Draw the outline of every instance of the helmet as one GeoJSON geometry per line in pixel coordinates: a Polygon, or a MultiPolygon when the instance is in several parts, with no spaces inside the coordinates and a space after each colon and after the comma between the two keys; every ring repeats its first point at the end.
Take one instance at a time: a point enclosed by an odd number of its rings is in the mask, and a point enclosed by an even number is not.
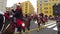
{"type": "Polygon", "coordinates": [[[17,6],[20,6],[20,3],[18,3],[17,6]]]}

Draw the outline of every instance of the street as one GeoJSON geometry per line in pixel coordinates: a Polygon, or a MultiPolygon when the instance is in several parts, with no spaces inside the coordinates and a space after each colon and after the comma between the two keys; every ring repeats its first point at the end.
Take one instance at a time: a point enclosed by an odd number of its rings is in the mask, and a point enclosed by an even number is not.
{"type": "MultiPolygon", "coordinates": [[[[30,34],[57,34],[57,31],[59,31],[57,29],[56,21],[49,20],[48,22],[47,21],[43,28],[43,26],[41,26],[41,28],[39,32],[37,32],[37,24],[36,23],[34,23],[34,21],[31,21],[31,26],[30,26],[30,34]]],[[[13,31],[10,34],[13,32],[14,34],[19,34],[19,32],[17,32],[17,28],[15,28],[15,31],[11,29],[11,27],[9,26],[11,24],[7,25],[7,27],[6,27],[6,31],[3,33],[6,34],[7,32],[9,33],[10,31],[13,31]],[[8,31],[9,31],[9,32],[8,31]]],[[[28,34],[27,29],[27,28],[25,33],[28,34]]]]}
{"type": "Polygon", "coordinates": [[[0,16],[0,34],[20,34],[23,33],[23,34],[29,34],[30,33],[30,34],[58,34],[58,31],[60,33],[60,0],[35,0],[33,1],[33,0],[0,0],[0,14],[1,16],[0,16]],[[21,30],[24,30],[24,32],[23,31],[21,32],[21,30]],[[44,22],[48,20],[48,22],[44,22]],[[34,20],[37,20],[37,21],[34,21],[34,20]],[[30,20],[31,20],[31,23],[30,20]],[[55,21],[55,20],[57,20],[55,21]],[[18,30],[20,30],[18,31],[18,30]],[[28,32],[30,32],[28,33],[28,32]],[[38,22],[38,23],[37,23],[38,22]],[[42,23],[41,22],[42,22],[42,23]],[[56,23],[57,22],[57,23],[56,23]],[[57,26],[58,26],[58,27],[57,26]],[[20,31],[20,32],[19,31],[20,31]],[[20,33],[21,32],[21,33],[20,33]]]}

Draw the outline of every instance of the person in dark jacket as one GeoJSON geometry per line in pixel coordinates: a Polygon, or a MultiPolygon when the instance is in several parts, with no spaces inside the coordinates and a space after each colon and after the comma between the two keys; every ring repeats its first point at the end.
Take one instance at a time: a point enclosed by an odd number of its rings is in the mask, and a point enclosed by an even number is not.
{"type": "Polygon", "coordinates": [[[60,15],[57,15],[56,20],[58,30],[58,34],[60,34],[60,15]]]}
{"type": "Polygon", "coordinates": [[[44,16],[43,12],[42,14],[41,12],[39,15],[42,22],[42,19],[44,16]]]}
{"type": "Polygon", "coordinates": [[[23,15],[22,10],[23,9],[19,6],[18,5],[15,11],[17,11],[15,13],[15,17],[21,19],[22,19],[23,15]]]}
{"type": "Polygon", "coordinates": [[[42,17],[45,15],[42,13],[38,14],[42,17]]]}
{"type": "Polygon", "coordinates": [[[41,22],[39,14],[38,17],[37,21],[38,25],[38,33],[40,29],[40,24],[41,22]]]}
{"type": "Polygon", "coordinates": [[[45,15],[46,22],[48,22],[48,17],[49,16],[45,15]]]}
{"type": "Polygon", "coordinates": [[[40,18],[42,24],[45,25],[45,18],[43,13],[41,13],[39,14],[40,18]]]}
{"type": "Polygon", "coordinates": [[[30,34],[30,25],[31,17],[27,14],[25,15],[27,20],[27,24],[28,34],[30,34]]]}

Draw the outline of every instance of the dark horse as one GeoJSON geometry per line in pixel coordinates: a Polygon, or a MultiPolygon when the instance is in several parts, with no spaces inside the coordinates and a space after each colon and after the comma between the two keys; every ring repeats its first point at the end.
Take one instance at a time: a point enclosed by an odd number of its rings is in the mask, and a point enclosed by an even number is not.
{"type": "Polygon", "coordinates": [[[1,13],[0,15],[0,32],[2,32],[4,28],[5,18],[1,13]]]}

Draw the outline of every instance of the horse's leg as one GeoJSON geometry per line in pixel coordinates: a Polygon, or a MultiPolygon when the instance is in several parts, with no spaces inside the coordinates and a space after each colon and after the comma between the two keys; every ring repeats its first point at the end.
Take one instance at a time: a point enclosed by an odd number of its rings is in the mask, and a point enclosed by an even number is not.
{"type": "Polygon", "coordinates": [[[0,32],[1,30],[3,25],[1,21],[0,24],[0,32]]]}
{"type": "Polygon", "coordinates": [[[21,27],[17,27],[19,32],[21,33],[19,34],[22,34],[21,30],[22,32],[22,27],[20,26],[21,27]]]}

